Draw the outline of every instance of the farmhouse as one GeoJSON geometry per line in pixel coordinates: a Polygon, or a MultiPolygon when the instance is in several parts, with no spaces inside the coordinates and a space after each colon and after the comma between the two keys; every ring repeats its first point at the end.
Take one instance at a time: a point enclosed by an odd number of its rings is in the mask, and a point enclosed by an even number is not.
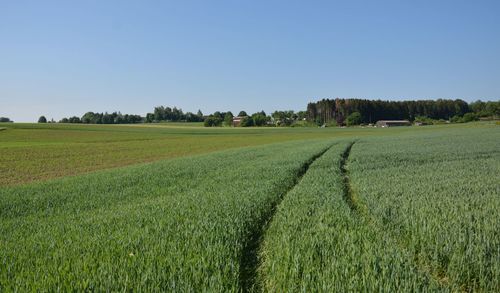
{"type": "Polygon", "coordinates": [[[237,117],[233,117],[232,124],[233,127],[237,127],[240,126],[241,122],[244,117],[236,116],[237,117]]]}
{"type": "Polygon", "coordinates": [[[411,123],[407,120],[378,120],[376,124],[377,127],[385,127],[402,126],[411,126],[411,123]]]}

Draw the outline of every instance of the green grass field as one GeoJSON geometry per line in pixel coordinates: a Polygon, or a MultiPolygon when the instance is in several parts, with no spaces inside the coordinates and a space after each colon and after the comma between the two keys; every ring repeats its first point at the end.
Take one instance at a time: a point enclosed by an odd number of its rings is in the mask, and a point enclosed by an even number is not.
{"type": "Polygon", "coordinates": [[[245,146],[253,146],[287,141],[320,138],[328,138],[336,136],[349,136],[353,133],[365,134],[364,129],[348,130],[316,129],[252,128],[207,128],[195,126],[184,127],[182,123],[147,124],[120,126],[60,124],[20,124],[4,123],[7,130],[0,132],[0,149],[2,153],[0,160],[0,185],[15,185],[34,181],[79,174],[99,170],[159,160],[192,155],[245,146]]]}
{"type": "Polygon", "coordinates": [[[468,124],[380,129],[368,128],[211,128],[178,124],[133,125],[127,126],[11,124],[0,125],[0,167],[0,291],[212,291],[253,292],[440,291],[499,292],[500,285],[500,127],[494,123],[468,124]]]}

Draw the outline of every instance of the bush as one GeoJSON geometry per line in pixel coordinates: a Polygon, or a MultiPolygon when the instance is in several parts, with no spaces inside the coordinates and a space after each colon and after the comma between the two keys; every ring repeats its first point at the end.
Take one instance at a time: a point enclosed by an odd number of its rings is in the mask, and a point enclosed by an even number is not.
{"type": "Polygon", "coordinates": [[[40,116],[39,120],[38,118],[38,123],[47,123],[47,120],[45,116],[40,116]]]}
{"type": "Polygon", "coordinates": [[[70,123],[81,123],[81,119],[80,118],[76,116],[73,116],[69,118],[68,121],[70,123]]]}
{"type": "Polygon", "coordinates": [[[249,127],[254,126],[254,122],[252,118],[250,117],[244,117],[241,121],[240,126],[243,127],[249,127]]]}
{"type": "Polygon", "coordinates": [[[325,124],[327,127],[337,127],[338,125],[337,121],[335,120],[330,120],[329,122],[325,124]]]}
{"type": "Polygon", "coordinates": [[[462,117],[458,116],[460,115],[457,115],[453,116],[450,120],[450,122],[455,123],[462,123],[463,121],[462,122],[462,117]]]}
{"type": "Polygon", "coordinates": [[[359,125],[361,123],[362,119],[361,114],[358,112],[354,112],[347,116],[346,121],[347,126],[359,125]]]}
{"type": "Polygon", "coordinates": [[[266,116],[259,113],[252,115],[253,123],[253,125],[258,126],[262,126],[266,125],[267,119],[267,117],[266,116]]]}
{"type": "Polygon", "coordinates": [[[428,125],[434,124],[435,122],[434,120],[426,116],[416,116],[414,122],[417,122],[428,125]]]}
{"type": "Polygon", "coordinates": [[[219,118],[221,117],[216,117],[212,115],[209,115],[204,121],[204,126],[207,127],[212,127],[221,126],[222,124],[223,119],[219,118]]]}
{"type": "Polygon", "coordinates": [[[295,121],[291,126],[292,127],[316,127],[319,126],[315,123],[311,121],[301,120],[297,120],[299,121],[295,121]]]}
{"type": "Polygon", "coordinates": [[[464,122],[468,122],[477,121],[479,120],[479,117],[474,113],[467,113],[462,117],[462,121],[464,122]]]}
{"type": "Polygon", "coordinates": [[[224,117],[224,124],[227,126],[232,126],[233,121],[233,117],[234,118],[232,113],[231,112],[227,112],[224,117]]]}

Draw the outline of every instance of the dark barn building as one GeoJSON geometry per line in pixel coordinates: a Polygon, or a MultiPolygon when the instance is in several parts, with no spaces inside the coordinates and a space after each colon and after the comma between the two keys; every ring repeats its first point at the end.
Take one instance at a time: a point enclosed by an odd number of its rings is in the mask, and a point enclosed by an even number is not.
{"type": "Polygon", "coordinates": [[[407,120],[378,120],[376,124],[377,127],[386,127],[403,126],[411,126],[411,122],[407,120]]]}

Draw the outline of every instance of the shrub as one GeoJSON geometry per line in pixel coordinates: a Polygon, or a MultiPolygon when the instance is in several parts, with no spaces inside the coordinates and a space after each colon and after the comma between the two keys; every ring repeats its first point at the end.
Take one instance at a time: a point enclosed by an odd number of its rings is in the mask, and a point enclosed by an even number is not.
{"type": "Polygon", "coordinates": [[[212,115],[209,115],[204,121],[204,126],[207,127],[212,127],[221,126],[222,124],[223,119],[219,117],[216,117],[212,115]]]}
{"type": "Polygon", "coordinates": [[[450,120],[450,122],[455,123],[461,123],[463,122],[462,117],[458,116],[460,115],[457,115],[453,116],[450,120]]]}
{"type": "Polygon", "coordinates": [[[249,127],[254,126],[254,122],[252,118],[250,117],[245,117],[243,118],[242,119],[240,125],[242,127],[249,127]]]}
{"type": "Polygon", "coordinates": [[[347,116],[346,121],[347,126],[351,126],[358,125],[361,123],[362,119],[361,114],[358,112],[354,112],[347,116]]]}
{"type": "Polygon", "coordinates": [[[462,117],[462,121],[465,122],[470,122],[479,120],[479,117],[474,113],[467,113],[462,117]]]}

